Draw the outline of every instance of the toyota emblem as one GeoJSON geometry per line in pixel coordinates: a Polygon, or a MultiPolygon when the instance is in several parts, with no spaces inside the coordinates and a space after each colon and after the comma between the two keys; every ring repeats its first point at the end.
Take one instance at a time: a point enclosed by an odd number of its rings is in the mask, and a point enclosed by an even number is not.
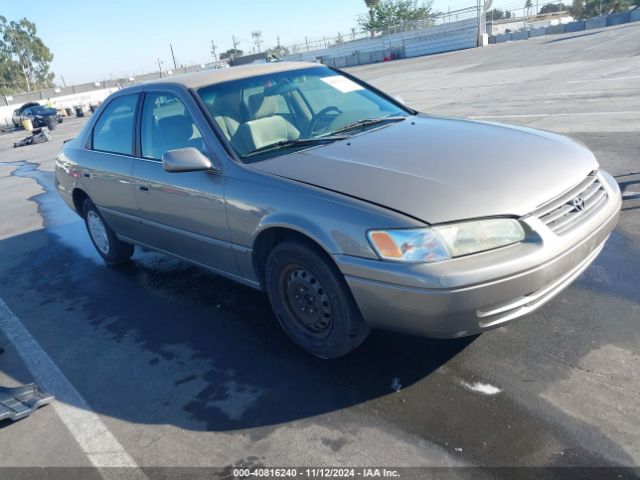
{"type": "Polygon", "coordinates": [[[585,204],[584,200],[580,197],[576,197],[572,202],[574,208],[578,211],[583,211],[585,208],[585,204]]]}

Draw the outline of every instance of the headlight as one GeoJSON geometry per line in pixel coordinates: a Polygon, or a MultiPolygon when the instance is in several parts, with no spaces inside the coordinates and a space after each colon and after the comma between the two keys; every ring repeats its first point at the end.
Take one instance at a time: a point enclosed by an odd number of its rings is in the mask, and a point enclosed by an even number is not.
{"type": "Polygon", "coordinates": [[[526,235],[519,221],[512,219],[487,219],[483,220],[462,222],[426,228],[394,230],[374,230],[368,232],[368,237],[375,250],[382,259],[411,263],[424,262],[435,262],[461,256],[493,249],[522,241],[526,235]]]}

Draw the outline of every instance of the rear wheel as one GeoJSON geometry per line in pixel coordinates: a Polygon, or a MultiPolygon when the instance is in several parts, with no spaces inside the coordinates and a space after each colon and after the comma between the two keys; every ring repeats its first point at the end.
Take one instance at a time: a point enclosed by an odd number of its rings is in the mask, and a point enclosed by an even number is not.
{"type": "Polygon", "coordinates": [[[295,241],[284,241],[274,247],[267,260],[265,276],[265,284],[273,310],[283,328],[293,341],[306,351],[321,358],[335,358],[345,355],[360,345],[366,338],[370,330],[364,321],[343,277],[335,265],[314,247],[295,241]]]}
{"type": "Polygon", "coordinates": [[[83,204],[83,216],[88,233],[98,253],[104,260],[107,264],[114,265],[125,262],[130,259],[134,251],[134,245],[119,240],[113,231],[106,223],[93,203],[90,199],[86,199],[83,204]]]}

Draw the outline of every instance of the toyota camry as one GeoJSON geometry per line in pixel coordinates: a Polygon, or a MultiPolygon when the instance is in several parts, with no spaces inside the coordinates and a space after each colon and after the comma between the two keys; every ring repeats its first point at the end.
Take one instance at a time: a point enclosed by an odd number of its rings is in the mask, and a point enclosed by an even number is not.
{"type": "Polygon", "coordinates": [[[297,345],[324,359],[343,356],[363,342],[372,327],[441,338],[474,335],[505,324],[543,305],[573,281],[596,258],[616,224],[622,202],[617,184],[585,146],[561,135],[528,128],[423,114],[347,73],[310,63],[275,63],[188,74],[121,89],[106,100],[74,141],[66,142],[56,161],[56,187],[69,206],[84,218],[91,241],[108,265],[130,260],[136,244],[170,254],[267,293],[277,321],[297,345]]]}

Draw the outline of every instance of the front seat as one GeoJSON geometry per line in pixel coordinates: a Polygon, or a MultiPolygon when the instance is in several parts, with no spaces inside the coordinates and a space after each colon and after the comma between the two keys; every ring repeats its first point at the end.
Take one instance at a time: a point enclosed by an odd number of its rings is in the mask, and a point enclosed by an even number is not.
{"type": "Polygon", "coordinates": [[[255,94],[249,97],[248,102],[249,112],[253,119],[240,125],[235,142],[232,142],[241,155],[264,146],[281,141],[294,140],[300,138],[300,131],[292,124],[282,116],[276,115],[277,103],[275,97],[261,94],[255,94]]]}
{"type": "Polygon", "coordinates": [[[193,121],[186,115],[175,115],[157,119],[157,126],[153,136],[154,142],[153,146],[154,152],[153,158],[162,158],[162,155],[167,151],[179,148],[189,147],[193,147],[203,151],[202,140],[200,137],[192,138],[194,136],[193,121]]]}
{"type": "Polygon", "coordinates": [[[229,142],[236,134],[240,124],[239,120],[240,100],[240,90],[233,90],[218,95],[215,99],[210,109],[214,119],[229,142]]]}

